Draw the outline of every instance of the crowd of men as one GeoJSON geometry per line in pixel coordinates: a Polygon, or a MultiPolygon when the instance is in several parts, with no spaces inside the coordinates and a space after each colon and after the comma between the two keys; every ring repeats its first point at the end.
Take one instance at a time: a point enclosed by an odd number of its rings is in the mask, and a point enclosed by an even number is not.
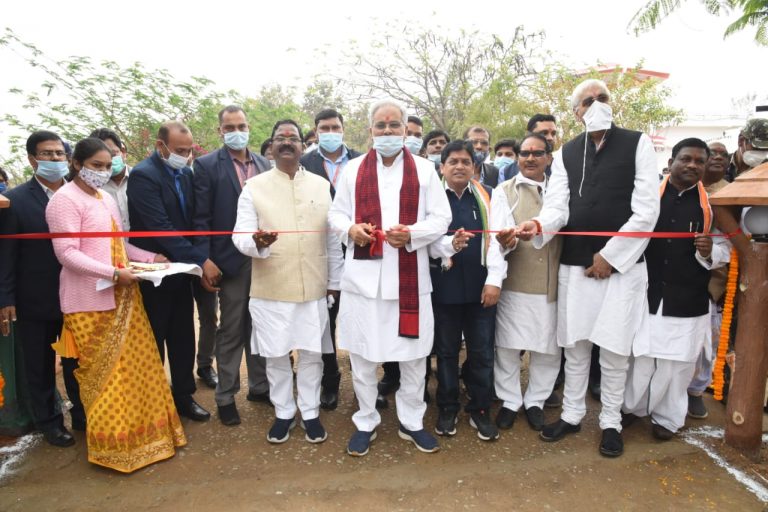
{"type": "MultiPolygon", "coordinates": [[[[755,118],[740,132],[738,149],[730,156],[722,143],[685,139],[674,146],[666,175],[661,177],[649,136],[614,125],[608,87],[599,80],[586,80],[574,90],[570,105],[585,131],[560,147],[556,117],[536,113],[521,138],[492,141],[490,130],[473,124],[455,141],[442,129],[423,133],[423,122],[392,99],[375,102],[369,112],[370,149],[362,154],[344,144],[344,115],[330,108],[315,115],[311,144],[295,120],[279,120],[257,154],[249,149],[249,121],[243,109],[231,104],[218,113],[221,148],[194,159],[193,132],[179,121],[165,122],[158,131],[155,151],[132,168],[127,165],[125,145],[111,128],[92,131],[113,151],[112,178],[103,189],[117,199],[124,227],[133,231],[226,231],[233,236],[161,236],[130,239],[135,246],[202,268],[202,278],[177,273],[156,286],[143,280],[141,295],[161,356],[168,359],[174,400],[180,416],[206,422],[211,414],[194,400],[196,374],[214,392],[218,419],[230,427],[241,423],[236,402],[243,356],[247,366],[248,401],[272,402],[275,418],[266,438],[273,443],[287,442],[299,414],[307,442],[318,443],[328,438],[319,411],[337,409],[341,374],[336,348],[348,351],[357,406],[348,454],[364,456],[377,435],[379,412],[394,391],[400,436],[425,453],[439,450],[438,436],[455,436],[461,408],[460,381],[466,388],[465,414],[480,440],[493,441],[522,414],[544,441],[554,442],[582,428],[588,390],[601,401],[599,452],[611,458],[623,454],[622,429],[639,416],[650,416],[653,436],[667,441],[683,426],[686,415],[702,419],[708,414],[701,398],[711,372],[713,319],[717,320],[729,250],[726,238],[708,236],[717,229],[707,195],[768,158],[768,121],[755,118]],[[432,355],[436,355],[437,422],[433,428],[424,428],[432,355]],[[692,232],[690,239],[621,237],[621,232],[692,232]],[[543,408],[563,406],[558,420],[547,424],[543,408]],[[520,373],[527,352],[529,379],[524,393],[520,373]],[[200,322],[196,345],[193,315],[195,302],[200,322]],[[462,345],[466,348],[466,362],[459,364],[462,345]],[[384,364],[384,377],[377,381],[378,366],[384,364]]],[[[57,400],[53,344],[61,330],[58,263],[49,240],[4,240],[0,246],[0,330],[7,335],[11,322],[24,349],[25,373],[36,426],[53,446],[74,445],[57,400]]],[[[34,174],[29,181],[5,192],[12,206],[0,214],[1,234],[46,233],[45,206],[67,178],[67,144],[54,132],[38,131],[28,137],[26,152],[34,174]]],[[[86,429],[74,372],[78,362],[64,358],[62,365],[74,430],[86,429]]]]}

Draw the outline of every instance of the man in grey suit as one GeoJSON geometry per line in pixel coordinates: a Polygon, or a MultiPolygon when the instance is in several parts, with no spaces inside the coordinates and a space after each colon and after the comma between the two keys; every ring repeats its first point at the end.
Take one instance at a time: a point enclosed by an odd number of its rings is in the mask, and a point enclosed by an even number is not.
{"type": "MultiPolygon", "coordinates": [[[[197,236],[194,243],[221,269],[223,275],[219,284],[220,322],[216,333],[215,352],[218,371],[218,382],[215,395],[220,420],[224,425],[233,426],[241,423],[234,398],[240,387],[240,367],[244,350],[248,372],[248,401],[269,401],[269,390],[263,357],[251,354],[251,318],[248,311],[251,265],[251,260],[240,253],[234,246],[230,236],[197,236]]],[[[244,182],[248,179],[269,169],[271,164],[265,158],[248,150],[249,130],[246,115],[241,106],[229,105],[219,112],[219,132],[224,143],[221,148],[195,160],[193,182],[195,204],[193,220],[194,229],[200,231],[232,231],[237,217],[237,204],[244,182]]]]}

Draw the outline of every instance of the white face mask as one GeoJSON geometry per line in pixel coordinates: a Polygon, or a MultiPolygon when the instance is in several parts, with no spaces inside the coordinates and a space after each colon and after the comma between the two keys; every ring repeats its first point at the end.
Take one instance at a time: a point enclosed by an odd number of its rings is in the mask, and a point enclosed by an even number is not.
{"type": "Polygon", "coordinates": [[[743,153],[742,158],[743,162],[750,167],[754,168],[758,166],[764,162],[768,159],[768,150],[751,150],[743,153]]]}
{"type": "Polygon", "coordinates": [[[612,110],[609,104],[598,101],[595,101],[582,116],[586,127],[587,132],[592,132],[610,129],[612,122],[612,110]]]}
{"type": "Polygon", "coordinates": [[[111,179],[112,173],[111,169],[107,171],[96,171],[83,166],[79,173],[79,177],[91,188],[95,190],[101,189],[111,179]]]}
{"type": "Polygon", "coordinates": [[[412,154],[417,155],[419,152],[423,144],[423,140],[421,138],[413,136],[408,136],[405,140],[405,147],[407,147],[412,154]]]}
{"type": "Polygon", "coordinates": [[[166,144],[166,148],[169,152],[169,157],[162,159],[173,169],[178,170],[182,169],[187,166],[189,159],[188,157],[184,157],[180,155],[172,153],[166,144]]]}
{"type": "Polygon", "coordinates": [[[441,154],[439,153],[437,154],[429,154],[428,153],[427,158],[433,162],[438,164],[441,163],[441,154]]]}

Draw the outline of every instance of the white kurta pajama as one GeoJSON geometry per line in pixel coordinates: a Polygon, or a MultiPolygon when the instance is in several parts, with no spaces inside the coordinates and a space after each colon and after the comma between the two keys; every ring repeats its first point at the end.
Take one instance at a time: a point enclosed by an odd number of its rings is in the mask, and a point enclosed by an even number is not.
{"type": "MultiPolygon", "coordinates": [[[[586,413],[585,397],[587,388],[592,342],[601,347],[601,400],[600,429],[613,428],[621,432],[621,411],[629,356],[635,336],[647,327],[647,270],[644,262],[637,263],[648,244],[649,238],[611,237],[599,253],[617,272],[605,279],[586,278],[584,266],[561,265],[559,271],[557,335],[558,344],[566,349],[565,384],[561,419],[573,425],[579,424],[586,413]]],[[[632,214],[619,231],[653,231],[659,212],[659,183],[655,154],[650,138],[642,133],[636,146],[634,187],[631,197],[632,214]]],[[[537,217],[545,234],[558,231],[568,223],[570,192],[567,173],[564,166],[562,152],[558,151],[554,156],[551,176],[541,213],[537,217]]],[[[553,236],[543,234],[534,237],[534,245],[539,248],[553,236]]]]}
{"type": "MultiPolygon", "coordinates": [[[[713,305],[710,300],[710,312],[694,317],[684,317],[666,316],[662,314],[664,304],[662,300],[656,313],[649,315],[648,328],[642,335],[637,337],[633,345],[633,357],[628,374],[623,411],[639,416],[651,416],[653,422],[673,432],[683,427],[688,408],[687,388],[696,371],[696,363],[705,346],[711,347],[712,333],[711,316],[713,305]]],[[[696,252],[696,260],[705,268],[710,270],[727,264],[730,258],[730,243],[724,238],[715,236],[710,264],[696,252]]]]}
{"type": "MultiPolygon", "coordinates": [[[[434,335],[434,322],[430,298],[431,284],[428,262],[427,246],[445,233],[453,216],[442,185],[430,161],[414,156],[419,184],[418,221],[409,227],[411,238],[405,249],[417,252],[419,307],[419,339],[399,337],[399,266],[398,250],[384,242],[382,259],[356,260],[348,236],[349,229],[355,224],[355,186],[360,165],[366,156],[362,155],[350,161],[337,184],[335,199],[329,213],[330,224],[348,247],[341,285],[343,295],[337,321],[338,347],[349,351],[352,366],[353,382],[360,409],[352,418],[359,431],[372,431],[381,421],[375,406],[376,395],[376,362],[400,361],[401,386],[396,395],[397,413],[401,423],[407,430],[421,430],[426,405],[423,401],[424,379],[424,359],[431,352],[434,335]]],[[[386,230],[399,223],[400,190],[403,177],[403,155],[401,151],[390,168],[385,167],[377,153],[377,172],[382,224],[381,229],[386,230]]]]}
{"type": "MultiPolygon", "coordinates": [[[[502,289],[497,307],[495,339],[496,353],[494,372],[496,394],[503,402],[503,407],[517,412],[522,405],[527,409],[533,407],[543,408],[544,402],[550,395],[560,367],[561,353],[556,336],[556,301],[548,302],[547,294],[532,294],[502,289]],[[523,396],[520,381],[521,351],[528,351],[530,356],[528,388],[523,396]]],[[[495,231],[512,228],[525,219],[516,219],[503,189],[499,186],[495,190],[491,200],[491,215],[490,230],[495,231]]],[[[547,182],[535,182],[518,173],[514,178],[523,186],[542,187],[545,191],[547,182]]],[[[507,273],[516,271],[503,259],[503,277],[496,283],[489,283],[500,287],[507,273]]],[[[491,243],[491,251],[498,251],[504,256],[515,249],[502,249],[494,237],[491,243]]]]}
{"type": "MultiPolygon", "coordinates": [[[[322,376],[322,353],[333,352],[330,335],[329,318],[326,298],[301,302],[276,301],[252,297],[248,303],[253,325],[251,344],[252,354],[259,354],[266,358],[266,371],[270,386],[270,397],[278,418],[290,419],[295,416],[297,408],[293,395],[293,376],[289,355],[292,350],[298,350],[298,369],[297,373],[298,407],[304,420],[317,418],[319,414],[320,381],[322,376]]],[[[251,233],[260,229],[273,230],[275,226],[261,226],[248,187],[244,187],[238,201],[237,220],[233,231],[241,233],[232,235],[233,242],[241,253],[256,259],[270,258],[270,248],[258,249],[251,233]]],[[[343,262],[339,239],[329,227],[326,239],[328,259],[328,289],[338,290],[343,262]]],[[[279,234],[278,236],[300,236],[296,234],[279,234]]]]}

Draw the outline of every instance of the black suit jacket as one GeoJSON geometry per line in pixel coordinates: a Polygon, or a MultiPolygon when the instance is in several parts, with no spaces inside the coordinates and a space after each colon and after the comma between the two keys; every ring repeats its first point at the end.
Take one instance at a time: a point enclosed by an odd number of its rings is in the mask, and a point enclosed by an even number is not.
{"type": "MultiPolygon", "coordinates": [[[[329,181],[324,165],[324,158],[320,153],[318,148],[302,156],[300,160],[301,165],[307,170],[320,176],[329,181]]],[[[352,149],[347,147],[348,158],[351,160],[361,155],[361,153],[352,149]]],[[[332,183],[330,189],[332,199],[335,195],[335,188],[332,183]]]]}
{"type": "MultiPolygon", "coordinates": [[[[238,199],[242,190],[233,161],[226,146],[198,158],[194,162],[193,184],[194,194],[193,228],[199,231],[230,231],[235,227],[238,199]]],[[[235,276],[248,258],[236,249],[230,236],[197,236],[193,242],[205,256],[213,261],[226,276],[235,276]]],[[[270,162],[262,156],[250,153],[260,174],[270,168],[270,162]]]]}
{"type": "Polygon", "coordinates": [[[483,168],[482,172],[483,180],[483,184],[484,184],[494,189],[498,184],[499,169],[493,165],[487,163],[483,163],[483,168]]]}
{"type": "MultiPolygon", "coordinates": [[[[156,151],[150,156],[133,167],[128,184],[127,191],[131,231],[184,231],[193,229],[192,220],[194,205],[191,168],[181,169],[181,185],[185,202],[185,211],[181,207],[180,198],[175,185],[174,177],[156,151]]],[[[140,248],[165,255],[169,260],[175,262],[194,263],[202,266],[206,259],[201,250],[193,245],[192,237],[173,237],[131,238],[129,242],[140,248]]]]}
{"type": "MultiPolygon", "coordinates": [[[[38,321],[52,321],[61,320],[62,316],[59,299],[59,281],[61,266],[54,253],[51,240],[1,240],[0,245],[0,307],[15,305],[18,319],[38,321]]],[[[49,232],[45,214],[48,197],[34,177],[31,180],[8,191],[5,195],[11,202],[11,208],[0,210],[0,234],[12,234],[49,232]]]]}

